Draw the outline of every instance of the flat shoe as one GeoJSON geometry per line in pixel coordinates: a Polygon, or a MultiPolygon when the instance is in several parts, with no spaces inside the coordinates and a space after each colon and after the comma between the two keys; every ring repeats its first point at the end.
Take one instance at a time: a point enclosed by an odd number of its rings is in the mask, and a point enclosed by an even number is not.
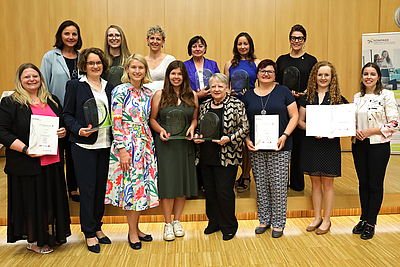
{"type": "Polygon", "coordinates": [[[149,242],[153,240],[152,236],[151,235],[147,235],[143,237],[139,236],[138,237],[140,241],[149,242]]]}
{"type": "Polygon", "coordinates": [[[316,232],[317,235],[321,235],[325,234],[329,232],[331,227],[331,221],[327,229],[324,229],[324,230],[320,228],[317,229],[316,232]]]}
{"type": "Polygon", "coordinates": [[[361,239],[366,240],[371,239],[374,235],[375,227],[372,226],[368,224],[367,223],[362,233],[361,234],[361,239]]]}
{"type": "Polygon", "coordinates": [[[268,229],[272,226],[270,225],[271,224],[267,225],[264,227],[257,226],[255,229],[255,233],[258,234],[262,234],[268,229]]]}
{"type": "Polygon", "coordinates": [[[315,231],[318,227],[319,229],[319,227],[322,223],[323,220],[321,219],[320,223],[314,226],[311,225],[307,226],[306,231],[309,232],[315,231]]]}
{"type": "Polygon", "coordinates": [[[72,200],[72,201],[76,202],[80,202],[80,195],[70,195],[70,197],[72,200]]]}
{"type": "Polygon", "coordinates": [[[37,253],[42,254],[47,254],[53,252],[53,249],[48,246],[49,245],[44,245],[44,246],[39,248],[38,251],[36,251],[31,247],[36,246],[37,246],[37,242],[33,242],[35,243],[28,243],[27,249],[30,250],[31,250],[37,253]],[[46,250],[48,249],[50,248],[50,250],[46,250]]]}
{"type": "Polygon", "coordinates": [[[366,221],[361,221],[355,226],[354,227],[352,231],[353,234],[361,234],[363,231],[367,223],[366,221]]]}
{"type": "Polygon", "coordinates": [[[132,249],[137,250],[141,249],[142,246],[141,241],[140,241],[133,243],[130,241],[129,235],[128,233],[128,238],[129,244],[132,249]]]}
{"type": "Polygon", "coordinates": [[[223,234],[223,239],[224,241],[228,241],[232,239],[235,235],[236,234],[223,234]]]}
{"type": "Polygon", "coordinates": [[[283,229],[282,231],[278,231],[272,230],[272,237],[275,238],[280,238],[283,234],[283,229]]]}
{"type": "Polygon", "coordinates": [[[250,177],[248,178],[243,178],[242,177],[241,182],[238,186],[237,191],[239,193],[243,193],[249,190],[250,188],[250,182],[251,182],[250,177]],[[248,186],[247,184],[246,186],[245,182],[247,179],[249,182],[248,186]],[[239,188],[240,187],[242,188],[239,188]]]}
{"type": "Polygon", "coordinates": [[[110,239],[106,236],[105,236],[101,238],[99,238],[97,237],[99,243],[104,244],[110,244],[112,243],[110,239]]]}
{"type": "Polygon", "coordinates": [[[211,234],[220,230],[217,228],[212,228],[208,226],[204,231],[204,234],[209,235],[207,234],[211,234]]]}

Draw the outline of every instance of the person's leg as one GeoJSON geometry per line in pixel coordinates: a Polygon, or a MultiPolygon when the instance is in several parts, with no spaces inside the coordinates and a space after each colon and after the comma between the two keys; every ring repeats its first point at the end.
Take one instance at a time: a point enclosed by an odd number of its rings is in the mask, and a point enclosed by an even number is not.
{"type": "Polygon", "coordinates": [[[206,214],[209,220],[207,228],[209,233],[214,232],[220,229],[218,219],[219,206],[215,204],[219,202],[218,201],[217,192],[215,183],[215,179],[213,170],[213,166],[204,164],[201,164],[201,172],[203,176],[203,180],[206,197],[206,214]]]}
{"type": "Polygon", "coordinates": [[[108,172],[110,150],[107,148],[102,149],[96,149],[97,157],[97,174],[95,194],[95,199],[94,214],[96,222],[96,234],[99,239],[105,236],[101,229],[102,223],[102,219],[104,214],[105,204],[104,204],[106,188],[108,172]]]}
{"type": "Polygon", "coordinates": [[[249,189],[250,183],[250,177],[251,165],[249,156],[249,152],[246,144],[243,144],[242,151],[242,163],[241,167],[242,169],[241,180],[237,187],[238,190],[237,191],[238,193],[245,192],[249,189]]]}
{"type": "Polygon", "coordinates": [[[331,223],[330,224],[330,219],[332,212],[333,209],[335,196],[333,182],[334,184],[334,178],[328,177],[321,177],[324,190],[323,196],[324,204],[324,216],[323,221],[320,227],[320,229],[324,230],[329,228],[331,223]]]}
{"type": "Polygon", "coordinates": [[[131,243],[135,243],[139,242],[139,232],[138,225],[139,219],[141,212],[139,211],[135,211],[131,210],[133,211],[127,211],[127,218],[129,230],[128,231],[128,236],[130,240],[131,243]]]}
{"type": "Polygon", "coordinates": [[[310,177],[312,184],[312,194],[313,206],[315,214],[315,217],[313,221],[310,225],[311,228],[315,227],[320,225],[322,220],[322,201],[323,197],[322,186],[322,182],[321,177],[314,176],[310,176],[310,177]]]}
{"type": "Polygon", "coordinates": [[[293,146],[291,154],[290,169],[290,180],[289,187],[296,191],[300,191],[304,190],[305,183],[304,182],[304,175],[301,168],[300,162],[302,145],[304,137],[304,130],[299,129],[301,128],[296,127],[294,131],[292,133],[293,142],[293,146]]]}
{"type": "Polygon", "coordinates": [[[64,148],[60,153],[60,157],[63,157],[65,152],[65,158],[66,174],[65,172],[67,182],[68,190],[70,196],[75,195],[79,195],[78,191],[77,190],[78,186],[76,177],[75,173],[74,164],[71,151],[71,143],[68,139],[68,135],[67,135],[62,142],[63,142],[63,148],[64,148]]]}
{"type": "Polygon", "coordinates": [[[174,205],[175,199],[170,199],[162,198],[161,203],[164,217],[165,221],[163,238],[167,241],[171,241],[175,239],[175,236],[172,224],[171,215],[172,217],[172,212],[174,205]]]}

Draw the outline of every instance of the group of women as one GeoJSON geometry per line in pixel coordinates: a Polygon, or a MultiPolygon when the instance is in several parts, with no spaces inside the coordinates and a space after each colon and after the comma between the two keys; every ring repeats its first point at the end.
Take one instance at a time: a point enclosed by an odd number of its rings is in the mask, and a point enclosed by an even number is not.
{"type": "MultiPolygon", "coordinates": [[[[195,36],[189,41],[188,54],[193,57],[185,63],[161,52],[166,36],[160,26],[150,27],[146,38],[150,51],[150,55],[130,54],[124,33],[118,26],[112,25],[106,30],[104,52],[98,48],[87,48],[79,53],[82,43],[79,26],[74,21],[64,21],[57,30],[55,48],[44,55],[41,70],[31,63],[22,64],[16,72],[14,94],[2,99],[0,106],[0,142],[7,146],[5,171],[8,179],[8,223],[7,242],[14,242],[24,239],[28,241],[28,249],[42,254],[52,252],[55,245],[64,243],[71,233],[67,193],[64,177],[64,149],[66,157],[68,195],[75,201],[80,201],[80,222],[89,252],[100,253],[100,244],[110,244],[111,240],[101,230],[105,203],[120,207],[126,211],[129,229],[127,238],[132,249],[140,249],[143,242],[153,241],[152,236],[141,231],[138,225],[141,211],[158,206],[160,201],[165,219],[163,239],[171,241],[186,234],[179,220],[187,198],[198,194],[198,178],[202,180],[206,195],[206,213],[209,220],[205,235],[221,230],[224,240],[230,240],[236,235],[238,224],[235,215],[235,200],[234,187],[239,165],[243,172],[237,182],[238,192],[248,191],[251,167],[256,183],[259,224],[254,233],[261,234],[272,226],[272,238],[282,237],[286,222],[287,185],[298,191],[304,188],[303,173],[311,177],[315,219],[306,229],[321,234],[327,233],[331,226],[330,217],[334,202],[333,179],[341,175],[340,138],[305,137],[307,105],[342,105],[349,102],[341,95],[335,66],[325,61],[319,62],[312,56],[304,52],[307,31],[300,25],[293,26],[289,34],[291,53],[279,57],[276,63],[271,59],[260,60],[255,57],[253,39],[246,33],[240,33],[234,41],[233,58],[225,64],[224,74],[219,73],[217,62],[204,58],[208,46],[202,36],[195,36]],[[57,155],[32,154],[28,151],[31,114],[60,118],[60,127],[56,132],[60,141],[57,155]],[[279,137],[275,150],[258,149],[255,140],[255,118],[264,115],[279,115],[279,137]],[[91,99],[103,104],[111,115],[112,127],[95,128],[86,122],[84,104],[91,99]],[[168,130],[169,118],[178,112],[186,118],[185,138],[174,138],[168,130]],[[205,139],[199,123],[208,112],[216,117],[218,136],[211,141],[205,139]],[[233,76],[237,70],[245,70],[249,78],[249,91],[232,92],[230,88],[233,76]],[[285,76],[289,67],[296,67],[301,77],[298,88],[285,87],[285,76]],[[208,86],[197,88],[195,73],[206,68],[212,73],[208,86]],[[322,203],[326,209],[322,219],[322,203]]],[[[354,96],[357,134],[353,139],[352,151],[358,177],[362,212],[361,220],[353,229],[353,234],[360,234],[362,239],[372,238],[383,195],[383,183],[390,152],[391,135],[398,130],[398,113],[393,92],[383,89],[380,68],[374,63],[369,63],[362,68],[359,93],[354,96]]]]}

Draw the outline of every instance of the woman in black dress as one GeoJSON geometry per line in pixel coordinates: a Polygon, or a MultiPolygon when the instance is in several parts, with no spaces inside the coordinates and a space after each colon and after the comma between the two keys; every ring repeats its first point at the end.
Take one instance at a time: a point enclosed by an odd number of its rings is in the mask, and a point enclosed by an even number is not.
{"type": "MultiPolygon", "coordinates": [[[[306,228],[308,232],[316,230],[316,234],[324,234],[328,232],[331,226],[330,218],[333,207],[335,195],[333,185],[334,177],[341,177],[341,155],[340,138],[324,138],[316,136],[315,137],[305,136],[303,144],[301,158],[301,166],[304,173],[310,176],[312,183],[312,196],[315,215],[314,221],[306,228]],[[325,211],[323,220],[322,217],[322,203],[324,203],[325,211]]],[[[300,100],[300,109],[299,128],[306,130],[306,105],[333,105],[349,103],[340,93],[337,74],[333,65],[325,60],[316,64],[312,69],[308,83],[307,92],[300,100]]]]}

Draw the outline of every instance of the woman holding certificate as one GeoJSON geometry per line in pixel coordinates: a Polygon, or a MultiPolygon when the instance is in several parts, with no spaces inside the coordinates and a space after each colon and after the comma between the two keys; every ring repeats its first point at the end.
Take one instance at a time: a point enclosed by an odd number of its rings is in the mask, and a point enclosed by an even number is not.
{"type": "Polygon", "coordinates": [[[158,191],[162,206],[165,222],[163,238],[167,241],[171,241],[178,237],[182,237],[185,233],[179,220],[185,204],[186,197],[197,196],[198,192],[196,169],[195,168],[195,157],[194,144],[191,140],[194,135],[194,131],[197,125],[198,101],[196,95],[190,87],[189,77],[185,66],[182,61],[174,61],[167,67],[165,80],[164,89],[155,93],[152,101],[150,125],[156,133],[155,138],[155,144],[158,168],[158,191]],[[172,210],[174,211],[174,221],[171,220],[172,210]]]}
{"type": "Polygon", "coordinates": [[[157,169],[156,164],[153,138],[148,123],[150,115],[150,105],[152,93],[150,89],[146,88],[143,84],[151,82],[150,74],[146,60],[141,54],[134,54],[127,59],[123,77],[122,78],[123,84],[114,88],[112,94],[112,109],[113,133],[114,139],[111,148],[109,174],[107,182],[107,187],[105,199],[105,203],[124,208],[122,209],[126,211],[129,227],[128,240],[132,249],[141,249],[141,241],[147,242],[152,241],[152,237],[140,231],[138,225],[141,211],[158,206],[157,177],[157,169]]]}
{"type": "Polygon", "coordinates": [[[195,139],[195,143],[201,143],[198,159],[200,160],[200,165],[206,196],[206,213],[209,220],[207,228],[203,231],[206,235],[221,230],[223,236],[223,240],[229,240],[233,238],[237,230],[238,224],[235,215],[235,195],[233,190],[238,167],[241,162],[241,153],[243,142],[247,135],[249,130],[249,126],[244,105],[239,99],[227,95],[229,86],[228,79],[224,74],[216,73],[210,79],[210,90],[212,99],[206,101],[201,105],[199,114],[200,118],[199,123],[195,137],[205,137],[204,134],[202,124],[207,122],[207,118],[212,118],[211,115],[215,118],[210,125],[205,124],[204,131],[209,132],[212,125],[216,126],[212,129],[218,132],[217,137],[210,141],[195,139]]]}
{"type": "Polygon", "coordinates": [[[359,192],[362,211],[360,221],[353,229],[353,234],[361,234],[361,239],[371,239],[374,235],[377,218],[382,202],[383,196],[383,188],[386,169],[390,155],[390,142],[392,139],[392,134],[399,130],[399,116],[397,106],[393,92],[388,90],[384,89],[381,80],[381,72],[379,66],[374,63],[367,63],[362,69],[361,75],[360,92],[356,94],[353,99],[356,109],[356,136],[352,140],[353,143],[352,148],[354,163],[359,181],[359,192]]]}
{"type": "MultiPolygon", "coordinates": [[[[108,71],[108,62],[102,50],[98,48],[88,48],[83,50],[78,62],[78,68],[83,77],[78,80],[72,80],[67,82],[65,98],[65,104],[63,112],[63,118],[68,129],[71,133],[69,138],[72,143],[71,150],[81,197],[80,206],[80,216],[81,230],[85,236],[88,250],[92,252],[99,253],[100,249],[99,243],[106,244],[111,244],[110,239],[101,231],[103,212],[104,214],[104,200],[108,170],[111,141],[111,132],[109,128],[92,129],[93,125],[86,121],[89,114],[87,110],[92,111],[104,107],[103,113],[107,113],[110,105],[112,86],[101,78],[101,73],[108,71]],[[86,105],[92,101],[97,105],[93,106],[86,105]]],[[[103,114],[99,112],[96,116],[96,123],[98,119],[97,116],[103,114]]]]}
{"type": "MultiPolygon", "coordinates": [[[[330,218],[333,207],[335,195],[333,185],[334,178],[341,176],[341,150],[339,137],[333,138],[305,136],[303,143],[301,158],[301,166],[304,173],[310,176],[312,183],[312,196],[315,215],[314,221],[305,229],[310,232],[316,230],[316,234],[320,235],[325,234],[330,230],[331,225],[330,218]],[[324,217],[322,220],[322,203],[325,209],[324,217]]],[[[312,69],[308,82],[307,93],[299,100],[300,110],[299,128],[306,131],[306,109],[307,105],[331,105],[344,104],[349,103],[340,93],[337,74],[336,70],[332,64],[326,61],[316,63],[312,69]]]]}
{"type": "Polygon", "coordinates": [[[298,121],[298,113],[296,104],[293,96],[288,88],[275,82],[277,67],[276,63],[269,58],[260,62],[257,68],[257,77],[260,85],[253,90],[247,91],[242,99],[244,103],[250,124],[250,135],[246,138],[246,142],[249,152],[251,165],[256,184],[257,193],[258,215],[260,223],[254,231],[258,234],[262,234],[273,225],[272,237],[277,238],[282,236],[286,221],[287,199],[287,187],[290,157],[292,146],[292,139],[290,135],[297,125],[298,121]]]}
{"type": "MultiPolygon", "coordinates": [[[[30,138],[32,114],[49,117],[61,117],[62,107],[57,97],[48,92],[43,76],[37,67],[30,63],[24,63],[18,68],[15,78],[15,89],[13,94],[2,99],[0,106],[0,142],[6,146],[6,163],[4,171],[7,175],[8,193],[7,226],[7,243],[13,243],[19,240],[28,240],[27,249],[43,254],[52,252],[55,245],[67,242],[66,238],[71,235],[70,226],[70,219],[64,174],[64,165],[58,149],[56,155],[30,154],[30,148],[33,142],[30,138]]],[[[60,138],[66,137],[66,129],[62,127],[53,132],[60,138]]]]}

